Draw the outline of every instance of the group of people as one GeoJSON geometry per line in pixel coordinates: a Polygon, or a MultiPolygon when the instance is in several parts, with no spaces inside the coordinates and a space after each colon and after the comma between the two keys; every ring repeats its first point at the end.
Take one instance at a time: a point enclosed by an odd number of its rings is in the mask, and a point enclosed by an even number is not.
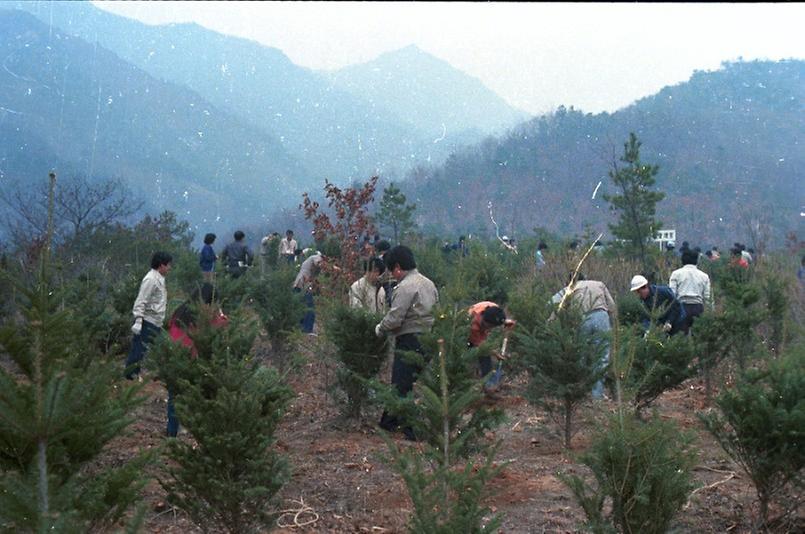
{"type": "MultiPolygon", "coordinates": [[[[374,329],[377,336],[393,336],[394,353],[391,382],[401,397],[411,392],[420,368],[404,356],[406,352],[425,353],[419,339],[434,323],[433,311],[439,300],[439,293],[433,282],[418,271],[414,255],[410,248],[400,245],[392,248],[386,240],[375,240],[370,249],[363,242],[365,274],[350,286],[349,305],[368,309],[384,316],[374,329]]],[[[644,327],[648,328],[652,319],[666,334],[689,333],[695,318],[714,305],[709,276],[697,267],[701,255],[697,250],[686,248],[681,255],[682,267],[672,272],[668,285],[657,285],[638,273],[632,278],[630,288],[645,305],[644,327]]],[[[134,316],[132,345],[126,363],[125,378],[135,379],[147,347],[161,329],[165,319],[167,300],[165,277],[171,269],[172,256],[158,251],[151,259],[151,269],[143,278],[132,312],[134,316]]],[[[582,329],[591,332],[609,332],[617,312],[615,302],[605,284],[596,280],[588,280],[578,273],[551,299],[557,305],[568,300],[584,314],[582,329]]],[[[481,346],[492,330],[499,327],[510,330],[515,324],[502,307],[490,300],[474,304],[467,310],[470,320],[469,348],[481,346]]],[[[319,250],[302,262],[291,290],[303,294],[308,308],[302,323],[302,331],[312,333],[314,320],[312,282],[326,258],[319,250]]],[[[253,256],[239,230],[221,255],[231,276],[240,276],[252,262],[253,256]]],[[[192,301],[201,300],[209,307],[213,304],[214,296],[208,273],[213,272],[217,258],[212,250],[215,234],[207,234],[199,259],[206,281],[192,301]]],[[[172,316],[168,325],[170,337],[194,350],[187,331],[195,327],[195,318],[187,306],[183,304],[172,316]]],[[[479,375],[485,378],[485,390],[493,396],[501,378],[500,364],[495,370],[491,356],[482,356],[478,362],[479,375]]],[[[277,258],[291,263],[296,261],[298,246],[290,229],[284,239],[271,241],[276,245],[277,258]]],[[[410,425],[391,414],[384,412],[379,425],[389,431],[401,430],[410,438],[414,437],[410,425]]],[[[172,394],[169,390],[168,417],[168,435],[176,435],[178,424],[173,414],[172,394]]],[[[603,397],[603,383],[597,383],[592,392],[594,399],[603,397]]],[[[541,242],[537,249],[538,258],[547,247],[541,242]]],[[[608,364],[608,347],[600,365],[608,364]]],[[[220,324],[225,324],[225,317],[219,311],[220,324]]]]}

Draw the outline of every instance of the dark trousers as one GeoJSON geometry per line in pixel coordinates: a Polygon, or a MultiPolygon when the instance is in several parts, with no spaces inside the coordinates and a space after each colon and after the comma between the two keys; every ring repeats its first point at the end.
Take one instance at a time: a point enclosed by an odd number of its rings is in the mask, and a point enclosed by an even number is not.
{"type": "MultiPolygon", "coordinates": [[[[408,358],[407,352],[414,352],[424,355],[423,349],[418,339],[418,335],[412,333],[397,336],[395,340],[395,353],[393,363],[391,380],[396,389],[400,398],[406,396],[413,388],[418,373],[422,370],[420,366],[412,362],[406,361],[408,358]]],[[[396,416],[391,416],[384,410],[380,423],[381,428],[392,431],[396,429],[400,423],[396,416]]]]}
{"type": "Polygon", "coordinates": [[[124,375],[126,379],[131,380],[140,373],[140,363],[144,358],[148,349],[148,345],[154,340],[161,330],[161,328],[147,321],[143,320],[141,333],[134,336],[128,356],[125,363],[125,368],[124,375]]]}
{"type": "Polygon", "coordinates": [[[703,314],[704,308],[703,304],[683,304],[686,314],[685,322],[685,326],[683,330],[685,334],[688,334],[691,327],[693,323],[695,318],[703,314]]]}

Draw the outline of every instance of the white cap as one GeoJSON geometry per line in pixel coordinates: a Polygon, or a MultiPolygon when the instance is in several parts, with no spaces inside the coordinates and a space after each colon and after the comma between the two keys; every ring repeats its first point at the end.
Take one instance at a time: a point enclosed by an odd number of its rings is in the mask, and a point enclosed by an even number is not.
{"type": "Polygon", "coordinates": [[[630,291],[635,291],[647,285],[648,281],[644,276],[640,275],[636,275],[631,279],[631,284],[630,291]]]}
{"type": "Polygon", "coordinates": [[[506,235],[504,235],[501,239],[504,241],[509,241],[509,237],[506,235]]]}
{"type": "Polygon", "coordinates": [[[673,240],[669,240],[667,243],[667,246],[671,247],[675,247],[675,242],[673,240]]]}

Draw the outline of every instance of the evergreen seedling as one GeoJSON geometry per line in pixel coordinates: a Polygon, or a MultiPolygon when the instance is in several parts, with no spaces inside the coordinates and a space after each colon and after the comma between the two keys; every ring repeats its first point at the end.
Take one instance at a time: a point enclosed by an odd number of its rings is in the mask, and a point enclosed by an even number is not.
{"type": "Polygon", "coordinates": [[[386,337],[378,338],[373,330],[383,317],[360,308],[356,309],[341,305],[334,309],[326,330],[328,338],[332,340],[337,349],[336,356],[341,364],[336,374],[337,386],[346,394],[346,403],[342,404],[344,414],[349,417],[359,418],[370,397],[369,381],[378,374],[387,356],[388,342],[386,337]]]}
{"type": "Polygon", "coordinates": [[[659,330],[652,328],[642,336],[638,335],[641,330],[632,328],[622,330],[620,338],[627,340],[619,346],[625,351],[621,358],[629,362],[629,369],[624,378],[624,385],[631,393],[637,416],[664,392],[677,386],[695,373],[695,369],[692,364],[694,356],[693,345],[689,337],[683,335],[669,336],[659,330]]]}
{"type": "Polygon", "coordinates": [[[592,471],[595,483],[590,483],[575,475],[560,475],[561,479],[568,485],[585,513],[587,528],[596,533],[622,532],[629,534],[659,534],[667,531],[673,518],[687,500],[692,488],[692,470],[697,457],[692,447],[692,435],[680,431],[676,423],[663,421],[655,416],[648,423],[640,420],[623,399],[635,397],[628,385],[635,345],[620,348],[620,335],[615,334],[613,345],[611,368],[614,377],[617,402],[616,412],[609,417],[606,427],[595,436],[590,447],[581,457],[581,462],[592,471]]]}
{"type": "Polygon", "coordinates": [[[592,470],[596,482],[593,486],[578,476],[561,476],[562,480],[569,486],[587,516],[587,528],[597,533],[618,532],[633,534],[661,534],[667,532],[672,519],[687,500],[692,488],[692,469],[695,464],[695,455],[691,449],[691,436],[681,432],[675,424],[655,418],[645,423],[629,412],[620,411],[611,417],[605,430],[595,437],[590,447],[581,457],[581,462],[592,470]],[[611,502],[611,509],[606,511],[604,505],[608,498],[611,502]]]}
{"type": "MultiPolygon", "coordinates": [[[[793,348],[778,361],[770,362],[767,370],[750,370],[730,389],[723,391],[716,400],[717,411],[702,416],[703,422],[725,451],[745,470],[755,487],[759,503],[759,529],[770,526],[769,506],[789,488],[801,494],[805,480],[805,347],[801,345],[793,348]]],[[[797,508],[795,503],[786,507],[789,512],[797,508]]]]}
{"type": "Polygon", "coordinates": [[[607,367],[602,362],[607,349],[607,342],[600,333],[587,332],[582,326],[583,316],[574,306],[568,306],[558,311],[554,319],[537,328],[534,333],[522,333],[517,336],[521,366],[528,372],[529,380],[526,396],[529,402],[542,407],[561,425],[565,448],[570,448],[574,431],[572,419],[577,409],[589,396],[594,384],[604,376],[607,367]]]}
{"type": "Polygon", "coordinates": [[[431,336],[425,342],[427,354],[438,354],[421,373],[414,388],[414,395],[398,402],[397,410],[411,425],[418,440],[423,442],[421,451],[414,448],[402,449],[388,438],[392,466],[403,478],[414,506],[414,512],[409,525],[409,532],[433,534],[493,532],[499,527],[500,517],[485,519],[490,510],[480,504],[488,482],[498,472],[492,463],[497,446],[484,443],[484,432],[498,423],[502,417],[501,410],[485,408],[480,402],[482,382],[474,376],[478,352],[465,348],[468,331],[465,314],[460,311],[442,313],[431,336]],[[440,342],[436,345],[434,336],[439,336],[440,342]],[[471,458],[477,453],[478,462],[471,458]]]}
{"type": "Polygon", "coordinates": [[[201,526],[213,525],[231,532],[247,532],[269,525],[269,505],[271,499],[288,478],[288,464],[272,450],[274,433],[292,393],[273,368],[261,366],[248,357],[248,351],[254,339],[256,327],[234,318],[228,326],[216,329],[209,326],[208,321],[202,320],[191,336],[198,352],[197,358],[191,360],[188,349],[164,340],[157,350],[162,356],[156,360],[169,387],[175,387],[176,409],[179,420],[192,437],[192,441],[182,439],[170,441],[167,455],[176,466],[169,468],[169,478],[160,481],[169,494],[169,500],[190,514],[194,521],[201,526]],[[165,364],[168,360],[182,363],[172,367],[165,364]]]}
{"type": "MultiPolygon", "coordinates": [[[[111,527],[139,499],[139,490],[144,484],[141,472],[150,457],[138,456],[122,467],[108,467],[101,471],[93,468],[106,445],[130,424],[132,411],[140,403],[136,388],[122,382],[119,364],[107,362],[90,352],[91,346],[69,311],[56,309],[61,300],[50,281],[48,263],[52,224],[43,249],[39,272],[32,288],[15,282],[17,293],[25,300],[21,305],[23,319],[0,329],[0,353],[8,356],[0,370],[0,530],[22,532],[80,532],[111,527]]],[[[51,205],[55,177],[51,174],[51,205]]]]}

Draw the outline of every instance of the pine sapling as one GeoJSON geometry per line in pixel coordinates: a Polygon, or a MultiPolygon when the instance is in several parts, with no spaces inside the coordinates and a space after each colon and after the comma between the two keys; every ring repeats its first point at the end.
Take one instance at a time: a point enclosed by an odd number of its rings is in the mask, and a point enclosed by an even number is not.
{"type": "Polygon", "coordinates": [[[274,433],[292,393],[274,368],[260,365],[249,357],[249,350],[256,334],[256,326],[234,317],[228,326],[214,329],[202,323],[190,336],[198,352],[197,358],[190,361],[186,350],[162,347],[163,351],[181,351],[172,358],[183,358],[185,363],[179,375],[172,371],[176,386],[176,410],[178,419],[194,440],[170,440],[167,455],[174,463],[167,478],[160,481],[168,492],[170,501],[189,513],[196,523],[205,527],[210,524],[231,532],[245,532],[268,526],[271,520],[269,509],[272,498],[288,478],[287,462],[273,451],[274,433]]]}
{"type": "Polygon", "coordinates": [[[466,348],[468,332],[466,313],[459,310],[441,314],[432,334],[425,340],[426,352],[439,354],[437,358],[429,363],[420,375],[414,388],[415,395],[402,400],[396,409],[411,423],[417,439],[422,441],[422,450],[411,448],[403,449],[387,437],[391,465],[403,478],[414,506],[414,512],[409,525],[409,532],[434,534],[494,532],[501,524],[498,516],[487,518],[490,511],[481,504],[488,483],[498,470],[492,462],[498,445],[485,443],[484,432],[498,423],[502,417],[502,411],[485,407],[482,403],[482,381],[474,376],[478,352],[466,348]]]}
{"type": "Polygon", "coordinates": [[[332,315],[326,328],[327,336],[336,346],[336,357],[341,364],[336,373],[336,385],[346,396],[346,403],[342,404],[345,416],[358,419],[370,399],[371,388],[368,382],[377,376],[387,356],[388,342],[386,337],[378,338],[373,330],[383,317],[363,309],[339,305],[332,310],[332,315]]]}
{"type": "Polygon", "coordinates": [[[602,379],[606,371],[603,361],[607,348],[606,342],[601,333],[587,331],[582,327],[583,316],[575,306],[567,306],[557,312],[555,318],[536,328],[534,333],[517,333],[520,364],[528,373],[529,381],[526,396],[528,401],[545,409],[561,427],[565,447],[570,448],[574,432],[573,417],[578,408],[589,396],[596,382],[602,379]]]}
{"type": "Polygon", "coordinates": [[[715,401],[717,409],[701,416],[706,427],[732,459],[742,467],[754,485],[758,496],[759,508],[757,527],[761,530],[781,521],[787,513],[797,510],[805,483],[805,346],[793,346],[778,360],[769,362],[766,370],[748,370],[732,388],[724,390],[715,401]],[[770,519],[771,505],[776,502],[780,503],[784,514],[775,520],[770,519]]]}

